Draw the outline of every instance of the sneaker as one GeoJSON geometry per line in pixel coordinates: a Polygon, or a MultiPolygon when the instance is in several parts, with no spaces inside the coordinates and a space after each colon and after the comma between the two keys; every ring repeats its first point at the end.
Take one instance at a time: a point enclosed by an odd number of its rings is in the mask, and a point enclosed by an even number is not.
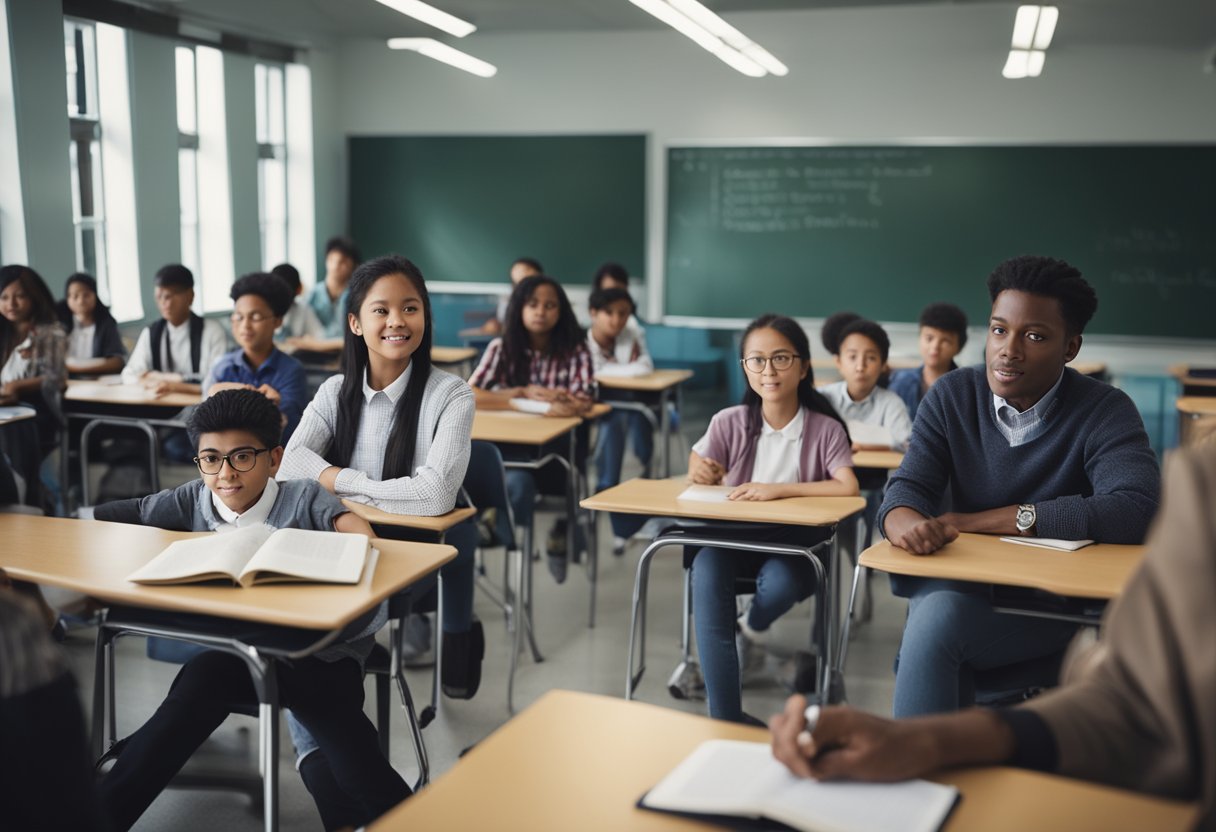
{"type": "Polygon", "coordinates": [[[402,652],[402,661],[406,668],[415,669],[433,667],[435,663],[435,656],[433,646],[433,636],[431,624],[429,617],[423,614],[411,614],[406,618],[402,652]]]}
{"type": "Polygon", "coordinates": [[[674,699],[703,701],[707,698],[704,680],[698,664],[693,661],[681,662],[674,670],[667,683],[668,692],[674,699]]]}
{"type": "Polygon", "coordinates": [[[547,558],[548,568],[556,583],[560,585],[564,583],[567,576],[568,566],[568,562],[564,555],[556,556],[550,554],[547,558]]]}
{"type": "Polygon", "coordinates": [[[817,692],[818,684],[818,662],[815,654],[805,650],[797,650],[790,658],[782,662],[778,670],[778,680],[784,687],[792,693],[808,694],[817,692]]]}
{"type": "Polygon", "coordinates": [[[756,631],[747,624],[748,613],[746,611],[737,619],[736,646],[739,662],[741,684],[745,685],[756,680],[762,673],[765,667],[766,655],[763,645],[768,639],[768,631],[756,631]]]}
{"type": "Polygon", "coordinates": [[[624,555],[628,542],[625,538],[614,536],[612,547],[612,555],[619,557],[624,555]]]}

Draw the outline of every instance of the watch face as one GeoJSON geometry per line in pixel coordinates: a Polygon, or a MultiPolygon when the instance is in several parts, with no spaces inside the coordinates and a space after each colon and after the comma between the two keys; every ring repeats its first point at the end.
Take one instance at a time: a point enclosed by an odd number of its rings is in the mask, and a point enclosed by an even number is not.
{"type": "Polygon", "coordinates": [[[1034,524],[1035,518],[1035,514],[1033,510],[1029,509],[1019,509],[1016,521],[1018,527],[1023,530],[1031,528],[1034,524]]]}

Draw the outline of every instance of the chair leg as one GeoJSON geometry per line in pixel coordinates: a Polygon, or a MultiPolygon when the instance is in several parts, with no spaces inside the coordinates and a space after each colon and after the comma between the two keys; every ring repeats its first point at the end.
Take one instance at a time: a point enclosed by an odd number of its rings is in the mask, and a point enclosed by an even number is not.
{"type": "Polygon", "coordinates": [[[411,735],[411,739],[419,766],[419,781],[415,786],[415,790],[429,782],[429,762],[422,734],[422,727],[405,676],[401,658],[403,650],[404,633],[399,620],[395,619],[390,622],[390,672],[396,683],[411,735]]]}

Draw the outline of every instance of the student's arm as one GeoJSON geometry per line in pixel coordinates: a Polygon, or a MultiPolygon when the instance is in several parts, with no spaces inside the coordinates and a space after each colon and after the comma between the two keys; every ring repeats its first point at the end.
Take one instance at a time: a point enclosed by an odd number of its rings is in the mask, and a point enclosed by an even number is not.
{"type": "Polygon", "coordinates": [[[797,483],[746,483],[737,487],[728,495],[728,499],[735,501],[764,501],[792,497],[815,496],[855,496],[859,494],[859,486],[852,467],[841,467],[833,471],[830,479],[813,482],[797,483]]]}
{"type": "Polygon", "coordinates": [[[302,366],[294,362],[286,362],[288,369],[278,374],[275,380],[277,386],[272,388],[265,384],[258,390],[269,397],[272,392],[278,396],[276,404],[286,420],[284,430],[289,433],[294,431],[299,422],[308,399],[306,377],[302,366]]]}
{"type": "Polygon", "coordinates": [[[908,450],[900,467],[891,476],[878,517],[878,524],[892,544],[916,554],[931,554],[957,537],[958,529],[936,519],[942,494],[946,492],[951,470],[950,453],[944,407],[936,385],[928,393],[919,408],[908,450]]]}
{"type": "Polygon", "coordinates": [[[147,372],[151,369],[151,358],[150,331],[148,327],[144,327],[139,336],[136,343],[122,372],[124,383],[133,383],[137,381],[147,372]]]}
{"type": "Polygon", "coordinates": [[[473,396],[467,387],[454,385],[448,388],[431,445],[424,461],[415,461],[416,469],[413,475],[385,480],[373,480],[365,472],[344,468],[336,475],[334,493],[341,497],[365,497],[373,501],[376,506],[390,513],[434,516],[446,513],[453,508],[467,468],[471,450],[471,430],[475,407],[473,396]]]}
{"type": "Polygon", "coordinates": [[[305,407],[299,423],[287,444],[276,478],[280,481],[299,479],[318,481],[327,491],[333,492],[333,480],[339,470],[322,456],[328,452],[333,439],[337,417],[337,398],[341,383],[341,378],[333,377],[322,384],[311,402],[305,407]]]}
{"type": "Polygon", "coordinates": [[[124,366],[123,358],[114,356],[107,357],[99,364],[91,361],[84,365],[79,363],[79,359],[70,358],[64,359],[68,369],[71,372],[85,373],[103,375],[115,374],[121,372],[124,366]]]}
{"type": "Polygon", "coordinates": [[[172,490],[167,489],[145,497],[100,504],[93,508],[93,519],[152,526],[173,531],[196,531],[193,521],[195,508],[200,492],[204,487],[200,480],[193,480],[172,490]]]}
{"type": "Polygon", "coordinates": [[[334,519],[333,526],[334,530],[338,532],[363,534],[370,539],[376,536],[371,526],[366,520],[351,512],[347,511],[339,515],[334,519]]]}
{"type": "Polygon", "coordinates": [[[691,483],[705,485],[720,485],[726,473],[722,465],[713,459],[698,455],[696,451],[690,451],[687,480],[691,483]]]}
{"type": "Polygon", "coordinates": [[[503,356],[501,338],[495,338],[487,347],[477,367],[468,382],[473,390],[476,407],[487,410],[502,410],[511,409],[510,400],[524,395],[524,387],[498,388],[497,381],[503,356]]]}

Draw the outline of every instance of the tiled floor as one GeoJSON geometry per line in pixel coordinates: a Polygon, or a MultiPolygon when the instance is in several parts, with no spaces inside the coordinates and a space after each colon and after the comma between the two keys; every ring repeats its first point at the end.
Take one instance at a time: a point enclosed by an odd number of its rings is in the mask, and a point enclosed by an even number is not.
{"type": "MultiPolygon", "coordinates": [[[[598,617],[594,630],[587,627],[589,585],[584,569],[573,568],[565,585],[554,584],[541,561],[536,564],[536,632],[545,660],[536,665],[527,654],[521,659],[515,691],[517,707],[525,707],[548,689],[565,688],[619,696],[623,695],[631,590],[637,560],[645,541],[635,538],[623,558],[612,558],[606,521],[601,521],[598,617]]],[[[424,732],[434,777],[453,766],[460,750],[482,739],[509,718],[506,703],[506,674],[509,639],[501,612],[480,592],[475,607],[486,628],[487,650],[481,690],[472,701],[444,701],[441,714],[424,732]]],[[[874,577],[874,619],[854,631],[845,674],[849,702],[882,713],[889,713],[893,686],[892,664],[904,618],[905,602],[890,595],[885,578],[874,577]]],[[[681,579],[678,556],[661,554],[655,562],[651,581],[647,672],[636,695],[640,700],[703,714],[704,702],[677,701],[669,696],[664,685],[679,656],[681,579]]],[[[136,828],[140,830],[256,830],[261,820],[246,796],[230,792],[170,789],[156,801],[136,828]]],[[[118,691],[120,736],[133,731],[160,701],[177,668],[145,659],[141,640],[120,641],[118,691]]],[[[285,729],[280,783],[282,829],[318,830],[322,827],[311,800],[294,771],[285,729]]],[[[216,734],[206,760],[229,766],[234,752],[244,749],[252,762],[257,736],[253,719],[234,717],[216,734]]],[[[775,625],[768,669],[774,672],[781,656],[806,643],[812,606],[804,602],[775,625]]],[[[88,710],[92,675],[92,630],[71,633],[67,647],[80,682],[82,701],[88,710]]],[[[744,689],[745,710],[763,718],[780,708],[787,694],[774,678],[744,689]]],[[[414,776],[415,765],[403,716],[394,709],[390,759],[408,780],[414,776]]],[[[712,413],[712,405],[690,395],[684,426],[685,435],[695,439],[712,413]]],[[[408,676],[416,701],[429,699],[430,671],[412,671],[408,676]]],[[[500,575],[501,552],[488,553],[489,574],[500,575]]],[[[554,516],[540,515],[537,531],[546,531],[554,516]]],[[[375,688],[368,683],[368,708],[372,706],[375,688]]]]}

